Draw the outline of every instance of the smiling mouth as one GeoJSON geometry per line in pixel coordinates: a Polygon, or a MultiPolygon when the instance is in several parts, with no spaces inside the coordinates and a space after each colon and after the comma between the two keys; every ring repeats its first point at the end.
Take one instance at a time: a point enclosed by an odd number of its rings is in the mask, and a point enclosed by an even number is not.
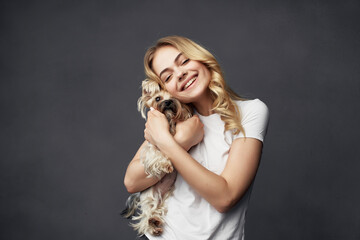
{"type": "Polygon", "coordinates": [[[186,90],[197,78],[197,76],[194,77],[187,82],[183,88],[183,90],[186,90]]]}

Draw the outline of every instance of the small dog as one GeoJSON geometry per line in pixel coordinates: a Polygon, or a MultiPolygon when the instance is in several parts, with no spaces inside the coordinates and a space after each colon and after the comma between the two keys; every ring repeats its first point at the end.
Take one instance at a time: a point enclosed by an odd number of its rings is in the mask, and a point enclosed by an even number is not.
{"type": "MultiPolygon", "coordinates": [[[[148,177],[155,177],[159,179],[165,173],[167,174],[155,185],[139,193],[135,193],[130,195],[126,203],[126,209],[122,212],[122,216],[138,221],[130,225],[137,231],[140,236],[149,233],[156,236],[162,234],[163,230],[164,217],[167,212],[167,208],[165,204],[166,199],[171,195],[174,189],[174,183],[176,179],[176,173],[170,160],[154,145],[148,143],[143,149],[140,156],[140,160],[143,164],[148,177]],[[135,216],[136,210],[139,210],[139,214],[135,216]]],[[[170,133],[174,135],[177,122],[186,120],[191,117],[193,113],[190,107],[181,103],[176,99],[171,97],[169,93],[160,89],[160,86],[154,81],[145,79],[142,83],[142,95],[138,101],[138,109],[141,113],[142,117],[146,119],[145,115],[146,109],[152,107],[163,113],[166,117],[170,126],[170,133]]]]}

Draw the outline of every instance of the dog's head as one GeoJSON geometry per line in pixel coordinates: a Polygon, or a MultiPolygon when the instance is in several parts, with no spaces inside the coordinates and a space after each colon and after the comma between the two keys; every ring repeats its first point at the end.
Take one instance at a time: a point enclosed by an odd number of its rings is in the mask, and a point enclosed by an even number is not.
{"type": "Polygon", "coordinates": [[[147,79],[142,82],[142,95],[138,101],[138,109],[141,113],[143,118],[146,118],[145,114],[146,110],[152,107],[157,110],[161,112],[166,116],[168,120],[178,121],[182,121],[192,116],[192,109],[188,106],[186,104],[182,104],[181,102],[174,98],[167,92],[161,89],[158,83],[152,80],[147,80],[147,79]]]}

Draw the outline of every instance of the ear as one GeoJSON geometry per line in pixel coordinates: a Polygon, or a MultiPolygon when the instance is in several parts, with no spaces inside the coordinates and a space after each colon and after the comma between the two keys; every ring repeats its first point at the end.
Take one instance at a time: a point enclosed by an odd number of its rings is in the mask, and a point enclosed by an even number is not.
{"type": "Polygon", "coordinates": [[[138,106],[138,111],[140,111],[143,118],[146,119],[146,109],[150,107],[151,106],[147,106],[147,102],[151,97],[155,93],[160,91],[160,86],[156,81],[148,79],[146,79],[142,81],[142,95],[138,100],[137,104],[138,106]]]}
{"type": "Polygon", "coordinates": [[[140,97],[137,102],[138,110],[139,112],[140,110],[141,115],[145,120],[146,118],[146,109],[149,108],[146,104],[146,103],[149,99],[149,96],[148,95],[144,95],[140,97]]]}
{"type": "Polygon", "coordinates": [[[184,119],[185,120],[189,118],[193,115],[193,108],[190,106],[186,104],[181,103],[183,104],[181,104],[182,108],[182,115],[184,119]]]}
{"type": "Polygon", "coordinates": [[[156,81],[148,79],[145,79],[142,83],[142,93],[143,95],[148,94],[152,94],[161,90],[160,86],[156,81]]]}

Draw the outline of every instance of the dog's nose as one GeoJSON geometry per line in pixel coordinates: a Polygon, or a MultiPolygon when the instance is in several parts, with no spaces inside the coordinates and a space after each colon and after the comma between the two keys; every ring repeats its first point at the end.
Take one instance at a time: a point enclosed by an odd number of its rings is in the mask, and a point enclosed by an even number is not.
{"type": "Polygon", "coordinates": [[[171,105],[172,101],[171,100],[167,100],[165,101],[164,102],[165,106],[168,107],[171,105]]]}

